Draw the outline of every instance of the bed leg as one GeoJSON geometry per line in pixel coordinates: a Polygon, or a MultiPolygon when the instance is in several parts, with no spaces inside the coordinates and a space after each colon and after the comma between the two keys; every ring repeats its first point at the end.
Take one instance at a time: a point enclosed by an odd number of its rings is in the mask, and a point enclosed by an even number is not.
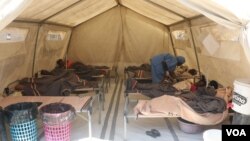
{"type": "Polygon", "coordinates": [[[92,126],[91,122],[92,122],[91,112],[92,111],[88,110],[88,118],[89,132],[89,138],[92,139],[92,126]]]}
{"type": "Polygon", "coordinates": [[[125,100],[124,111],[124,140],[127,140],[126,136],[127,138],[127,128],[128,120],[127,116],[128,112],[128,105],[129,101],[128,96],[125,96],[125,100]]]}
{"type": "Polygon", "coordinates": [[[128,123],[127,114],[128,116],[128,111],[129,99],[127,95],[125,98],[124,112],[124,116],[126,119],[127,124],[128,123]]]}
{"type": "Polygon", "coordinates": [[[98,123],[101,124],[101,107],[102,103],[99,102],[103,102],[99,99],[101,99],[101,94],[99,92],[98,96],[97,100],[98,98],[98,106],[99,116],[98,123]]]}
{"type": "Polygon", "coordinates": [[[102,102],[102,109],[104,112],[104,106],[105,96],[106,95],[102,94],[102,99],[103,97],[102,102]]]}
{"type": "Polygon", "coordinates": [[[110,76],[111,78],[110,73],[110,69],[108,72],[108,80],[109,88],[111,85],[111,81],[110,83],[111,79],[110,76]]]}
{"type": "Polygon", "coordinates": [[[104,112],[104,107],[105,97],[105,93],[103,92],[101,92],[101,94],[102,100],[101,98],[102,105],[102,109],[104,112]]]}
{"type": "Polygon", "coordinates": [[[115,83],[118,83],[119,77],[117,73],[117,76],[115,78],[115,83]]]}
{"type": "Polygon", "coordinates": [[[124,116],[124,141],[128,140],[127,139],[127,118],[125,114],[124,116]]]}
{"type": "Polygon", "coordinates": [[[101,108],[104,112],[104,107],[105,97],[105,93],[101,90],[100,90],[96,93],[98,93],[99,101],[100,103],[101,101],[101,108]]]}
{"type": "Polygon", "coordinates": [[[109,79],[108,81],[108,76],[105,76],[105,89],[106,91],[104,92],[108,93],[109,81],[108,83],[109,79]]]}

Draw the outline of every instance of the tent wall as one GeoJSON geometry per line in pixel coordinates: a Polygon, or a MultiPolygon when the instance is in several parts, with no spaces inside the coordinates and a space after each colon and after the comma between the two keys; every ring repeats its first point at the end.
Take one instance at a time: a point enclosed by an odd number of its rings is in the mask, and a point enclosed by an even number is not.
{"type": "Polygon", "coordinates": [[[232,86],[235,79],[239,78],[243,78],[250,77],[249,68],[249,64],[241,46],[238,40],[240,31],[228,29],[213,22],[204,17],[197,19],[191,21],[191,27],[193,34],[195,42],[195,46],[197,47],[198,53],[199,63],[200,61],[201,72],[205,74],[210,80],[216,80],[225,86],[232,86]],[[219,46],[213,54],[206,52],[217,45],[213,44],[214,40],[218,43],[219,46]],[[205,45],[208,45],[208,49],[206,49],[205,45]],[[212,40],[208,37],[213,37],[212,40]],[[207,40],[209,43],[204,42],[207,40]]]}
{"type": "Polygon", "coordinates": [[[68,54],[69,58],[75,61],[80,61],[87,64],[96,65],[107,65],[111,66],[119,62],[120,70],[123,70],[124,66],[133,65],[139,65],[143,63],[149,63],[150,58],[155,55],[160,53],[167,52],[173,52],[171,45],[169,42],[168,30],[167,30],[166,26],[147,18],[128,9],[124,7],[120,7],[118,6],[100,15],[95,18],[88,21],[76,27],[73,31],[68,54]]]}
{"type": "Polygon", "coordinates": [[[173,50],[171,44],[169,40],[170,40],[169,32],[166,26],[134,12],[126,8],[122,8],[122,13],[124,28],[123,37],[124,35],[124,44],[121,61],[124,65],[139,65],[143,63],[150,63],[150,59],[151,57],[160,53],[164,53],[169,52],[173,53],[173,50]]]}
{"type": "Polygon", "coordinates": [[[170,31],[172,36],[171,35],[173,42],[174,48],[177,56],[184,56],[186,60],[185,65],[186,65],[190,68],[194,68],[194,69],[198,70],[197,61],[195,56],[194,45],[192,42],[192,37],[189,26],[188,22],[184,22],[170,27],[170,31]],[[183,31],[185,33],[186,39],[185,37],[178,39],[177,40],[173,32],[179,32],[177,31],[183,31]]]}
{"type": "Polygon", "coordinates": [[[54,68],[56,60],[66,57],[65,56],[68,45],[69,40],[71,33],[71,29],[69,28],[59,26],[43,24],[44,25],[39,26],[39,24],[31,23],[13,22],[10,24],[0,32],[0,91],[3,92],[4,88],[9,84],[14,81],[21,79],[25,77],[32,77],[32,70],[35,73],[43,69],[50,70],[54,68]],[[50,35],[50,40],[48,37],[48,33],[52,33],[50,35]],[[10,39],[6,39],[8,35],[10,39]],[[34,64],[34,70],[32,69],[34,64]],[[56,36],[60,34],[61,36],[56,36]],[[38,40],[36,39],[38,35],[38,40]],[[34,57],[34,52],[36,53],[34,57]],[[35,64],[32,63],[35,61],[35,64]],[[24,38],[24,40],[21,39],[24,38]]]}
{"type": "MultiPolygon", "coordinates": [[[[206,75],[209,80],[213,79],[218,81],[224,85],[232,85],[235,79],[243,77],[250,77],[249,69],[250,67],[239,41],[240,31],[226,28],[213,22],[205,17],[193,19],[189,22],[185,22],[168,27],[165,26],[199,14],[191,11],[189,16],[182,12],[178,12],[180,7],[173,2],[174,7],[168,8],[173,1],[169,0],[146,1],[142,0],[135,1],[127,0],[121,0],[117,1],[113,0],[105,1],[93,0],[82,1],[74,0],[74,2],[70,2],[66,0],[62,3],[50,3],[49,8],[46,3],[51,1],[48,0],[41,5],[39,9],[45,13],[37,11],[37,7],[30,6],[27,11],[20,15],[17,19],[31,21],[37,21],[37,23],[32,23],[14,22],[8,25],[4,30],[0,31],[0,92],[8,84],[13,81],[25,77],[31,77],[35,73],[43,69],[50,70],[54,68],[56,60],[65,57],[66,51],[68,59],[91,65],[105,65],[109,66],[118,65],[122,74],[124,67],[131,65],[139,65],[143,63],[149,63],[152,56],[162,53],[170,53],[186,57],[186,64],[191,68],[196,68],[200,67],[201,72],[206,75]],[[53,23],[57,23],[73,27],[73,30],[68,27],[51,25],[53,23]],[[177,39],[174,31],[180,31],[177,39]],[[12,33],[17,41],[12,41],[12,33]],[[99,7],[104,3],[108,4],[102,8],[99,7]],[[168,14],[171,10],[175,11],[171,14],[168,14]],[[196,55],[200,63],[197,64],[196,55]],[[108,9],[108,12],[100,13],[108,9]],[[25,37],[23,41],[23,34],[25,37]],[[35,12],[29,12],[30,10],[35,12]]],[[[32,5],[36,5],[36,0],[32,5]]]]}
{"type": "Polygon", "coordinates": [[[5,29],[0,32],[1,36],[0,51],[0,83],[0,91],[2,92],[5,87],[10,83],[21,78],[26,77],[31,77],[32,75],[32,70],[34,50],[37,32],[38,30],[38,25],[36,24],[24,23],[10,23],[5,29]],[[10,29],[5,33],[11,33],[10,35],[14,38],[16,37],[16,39],[20,38],[21,34],[18,30],[27,30],[27,35],[24,41],[12,41],[12,39],[11,38],[9,42],[4,42],[4,38],[6,34],[4,33],[3,33],[6,29],[10,29]],[[14,29],[14,35],[13,32],[10,31],[14,29]]]}
{"type": "Polygon", "coordinates": [[[98,65],[112,65],[117,57],[121,49],[121,32],[122,32],[120,12],[118,7],[116,7],[82,24],[73,29],[68,55],[68,58],[74,61],[79,61],[85,64],[98,65]]]}
{"type": "Polygon", "coordinates": [[[39,34],[37,43],[35,59],[35,63],[34,72],[37,72],[43,69],[47,70],[51,70],[55,67],[57,59],[64,59],[67,49],[71,33],[71,29],[70,28],[52,25],[45,24],[41,26],[39,30],[39,34]]]}

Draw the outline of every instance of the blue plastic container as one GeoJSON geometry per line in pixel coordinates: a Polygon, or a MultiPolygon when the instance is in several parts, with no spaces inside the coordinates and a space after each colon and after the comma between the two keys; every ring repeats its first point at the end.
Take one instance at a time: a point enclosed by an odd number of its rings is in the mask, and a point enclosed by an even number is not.
{"type": "Polygon", "coordinates": [[[16,124],[10,125],[10,132],[12,140],[13,141],[37,141],[38,137],[37,132],[37,127],[36,120],[33,120],[31,121],[19,124],[16,124]]]}
{"type": "Polygon", "coordinates": [[[10,132],[11,138],[12,141],[38,141],[37,128],[36,118],[38,113],[37,104],[32,102],[20,102],[22,103],[17,103],[9,105],[10,106],[5,107],[5,116],[9,125],[10,132]]]}

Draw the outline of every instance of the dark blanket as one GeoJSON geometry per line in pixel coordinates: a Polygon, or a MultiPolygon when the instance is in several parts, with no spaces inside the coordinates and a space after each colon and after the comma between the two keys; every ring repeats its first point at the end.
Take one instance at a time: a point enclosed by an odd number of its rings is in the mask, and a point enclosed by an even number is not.
{"type": "Polygon", "coordinates": [[[151,72],[151,66],[148,64],[142,64],[139,66],[129,66],[125,68],[125,71],[129,71],[134,72],[138,70],[143,70],[149,72],[151,72]]]}
{"type": "Polygon", "coordinates": [[[127,82],[127,87],[125,92],[128,93],[133,93],[138,92],[142,94],[151,98],[160,97],[158,96],[167,95],[174,95],[178,90],[171,85],[173,84],[167,84],[167,83],[162,84],[148,83],[139,83],[135,80],[131,79],[128,79],[127,82]]]}
{"type": "Polygon", "coordinates": [[[86,88],[98,88],[99,86],[99,81],[92,81],[82,80],[81,84],[82,82],[82,85],[78,85],[77,88],[77,89],[86,88]]]}
{"type": "Polygon", "coordinates": [[[105,74],[105,71],[101,70],[102,69],[106,69],[109,67],[105,66],[94,66],[86,65],[82,63],[78,62],[74,62],[76,63],[73,63],[70,69],[74,69],[72,70],[82,79],[84,79],[90,81],[96,81],[96,78],[92,76],[96,76],[105,74]]]}
{"type": "Polygon", "coordinates": [[[198,113],[208,113],[206,112],[215,113],[221,113],[226,110],[226,103],[224,99],[220,98],[215,96],[216,92],[215,90],[207,88],[199,88],[195,94],[191,93],[183,94],[182,93],[179,97],[184,101],[198,113]]]}
{"type": "MultiPolygon", "coordinates": [[[[57,67],[51,71],[45,70],[41,70],[40,74],[41,72],[41,75],[59,75],[64,72],[65,72],[66,69],[64,68],[57,68],[57,67]]],[[[36,74],[36,76],[37,76],[37,75],[36,74]]]]}
{"type": "Polygon", "coordinates": [[[79,79],[77,75],[71,72],[70,72],[65,71],[60,74],[56,75],[52,75],[46,76],[39,78],[25,78],[20,81],[18,86],[16,88],[17,90],[21,90],[23,95],[26,96],[34,96],[38,95],[49,96],[62,96],[69,95],[71,91],[78,87],[82,85],[82,83],[79,79]]]}

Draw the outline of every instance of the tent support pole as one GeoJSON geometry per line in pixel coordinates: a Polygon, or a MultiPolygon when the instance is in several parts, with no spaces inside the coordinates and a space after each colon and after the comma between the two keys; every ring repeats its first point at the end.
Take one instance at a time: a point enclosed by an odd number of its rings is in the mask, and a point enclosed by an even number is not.
{"type": "Polygon", "coordinates": [[[114,64],[112,65],[118,68],[118,66],[120,59],[121,53],[124,52],[125,45],[124,38],[124,18],[122,14],[122,7],[123,6],[119,5],[120,4],[120,0],[116,1],[118,2],[119,14],[120,12],[121,26],[121,43],[119,48],[116,53],[115,60],[114,64]]]}
{"type": "Polygon", "coordinates": [[[66,69],[68,69],[67,66],[68,55],[69,47],[71,42],[73,29],[71,27],[71,32],[67,46],[67,47],[64,57],[66,69]]]}
{"type": "Polygon", "coordinates": [[[169,27],[167,27],[167,28],[169,32],[169,36],[171,45],[175,56],[177,56],[176,50],[175,50],[172,36],[171,32],[169,27]]]}
{"type": "Polygon", "coordinates": [[[42,24],[39,24],[38,26],[38,30],[36,35],[36,39],[34,51],[33,57],[32,70],[32,77],[34,77],[35,61],[36,59],[36,52],[38,44],[38,38],[42,24]]]}
{"type": "Polygon", "coordinates": [[[169,27],[177,25],[183,23],[187,21],[195,20],[196,19],[204,17],[203,15],[199,15],[189,18],[187,18],[182,20],[169,25],[168,24],[169,27]]]}
{"type": "Polygon", "coordinates": [[[21,23],[25,23],[38,24],[48,24],[52,25],[65,27],[68,28],[72,28],[72,26],[65,25],[57,23],[51,22],[37,22],[31,21],[17,20],[12,21],[14,22],[21,23]]]}
{"type": "Polygon", "coordinates": [[[194,49],[196,61],[198,69],[199,77],[201,75],[199,61],[198,57],[197,50],[194,39],[193,33],[191,27],[191,21],[189,20],[188,22],[190,34],[191,34],[191,39],[192,45],[194,49]]]}

